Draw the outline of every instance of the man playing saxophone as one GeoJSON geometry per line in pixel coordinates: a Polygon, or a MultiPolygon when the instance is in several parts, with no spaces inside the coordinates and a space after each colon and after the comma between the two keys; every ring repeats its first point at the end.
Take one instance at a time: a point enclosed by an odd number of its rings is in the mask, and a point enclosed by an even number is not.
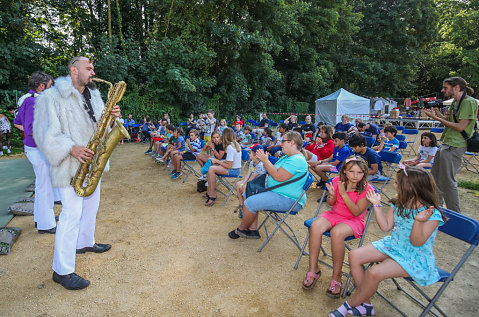
{"type": "MultiPolygon", "coordinates": [[[[38,147],[50,164],[50,173],[53,187],[58,187],[63,205],[56,232],[53,265],[53,280],[68,289],[73,290],[82,289],[90,285],[89,281],[75,274],[75,264],[76,254],[88,252],[103,253],[110,249],[111,245],[107,244],[95,243],[94,236],[97,213],[100,201],[100,181],[93,194],[87,197],[79,197],[70,183],[80,164],[93,158],[94,152],[86,147],[97,126],[97,122],[105,108],[100,93],[92,82],[95,75],[93,63],[87,58],[80,56],[71,59],[68,65],[69,75],[57,79],[54,86],[40,95],[36,100],[33,127],[33,136],[38,147]]],[[[120,110],[119,106],[114,106],[111,114],[116,117],[120,117],[120,110]]]]}

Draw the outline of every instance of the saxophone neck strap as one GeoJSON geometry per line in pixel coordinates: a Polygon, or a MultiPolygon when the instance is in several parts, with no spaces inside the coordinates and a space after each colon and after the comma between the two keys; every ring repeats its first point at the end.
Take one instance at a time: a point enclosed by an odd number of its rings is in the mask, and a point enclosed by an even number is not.
{"type": "Polygon", "coordinates": [[[84,98],[84,104],[83,102],[84,107],[88,114],[92,121],[96,123],[97,121],[94,115],[93,106],[92,108],[91,101],[91,95],[90,91],[88,87],[85,87],[85,88],[82,94],[84,98]]]}

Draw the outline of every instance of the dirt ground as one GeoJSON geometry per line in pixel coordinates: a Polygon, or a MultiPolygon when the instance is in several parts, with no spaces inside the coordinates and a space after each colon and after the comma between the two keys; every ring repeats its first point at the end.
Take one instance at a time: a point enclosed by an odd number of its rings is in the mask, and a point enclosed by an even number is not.
{"type": "MultiPolygon", "coordinates": [[[[322,266],[323,274],[313,290],[305,291],[300,287],[307,268],[307,258],[303,258],[297,270],[293,270],[299,251],[280,231],[260,254],[256,250],[265,241],[263,230],[261,240],[229,239],[227,233],[239,224],[238,216],[232,212],[238,201],[232,196],[223,208],[220,200],[211,208],[203,206],[204,200],[196,190],[196,179],[190,176],[186,183],[167,178],[168,170],[143,154],[145,146],[132,143],[118,146],[111,158],[111,171],[104,175],[102,185],[102,198],[97,220],[96,242],[112,244],[112,250],[103,254],[89,253],[77,256],[76,273],[92,281],[89,288],[79,291],[68,291],[51,280],[54,235],[39,235],[35,230],[32,217],[15,217],[9,224],[23,230],[10,255],[0,257],[0,315],[5,316],[291,316],[324,316],[343,302],[326,297],[325,292],[330,280],[331,270],[322,266]]],[[[479,253],[477,249],[438,302],[450,316],[478,316],[475,305],[478,301],[479,281],[477,274],[479,263],[479,253]]],[[[439,266],[448,270],[464,249],[464,245],[439,234],[436,242],[435,253],[439,266]]],[[[321,190],[312,188],[308,193],[308,204],[298,215],[290,217],[289,222],[303,242],[307,232],[303,225],[304,220],[313,216],[321,190]]],[[[397,291],[389,280],[380,284],[380,291],[392,299],[411,316],[420,315],[418,307],[397,291]]],[[[479,219],[479,196],[460,188],[464,214],[479,219]]],[[[374,295],[373,302],[378,316],[399,316],[380,298],[374,295]]],[[[373,217],[366,239],[366,243],[383,237],[373,217]]],[[[461,172],[459,179],[477,179],[477,174],[461,172]]],[[[437,285],[425,287],[427,294],[437,289],[437,285]]],[[[324,247],[329,250],[329,241],[325,240],[324,247]]],[[[61,209],[56,205],[55,209],[58,214],[61,209]]]]}

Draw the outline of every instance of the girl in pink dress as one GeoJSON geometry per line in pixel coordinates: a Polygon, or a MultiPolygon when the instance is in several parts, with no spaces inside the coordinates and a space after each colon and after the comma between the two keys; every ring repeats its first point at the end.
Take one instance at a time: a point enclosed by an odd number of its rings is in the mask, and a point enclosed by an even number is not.
{"type": "Polygon", "coordinates": [[[367,191],[373,189],[367,182],[368,169],[367,163],[359,156],[352,155],[346,159],[339,172],[339,176],[332,179],[331,183],[327,183],[328,196],[327,201],[332,208],[322,214],[314,220],[310,228],[309,251],[309,269],[303,282],[303,289],[312,289],[319,278],[321,274],[318,264],[318,258],[322,241],[322,237],[325,232],[330,231],[333,262],[333,271],[331,281],[326,293],[330,297],[335,298],[339,297],[343,288],[341,281],[341,271],[344,259],[345,249],[344,240],[349,236],[353,235],[358,238],[362,235],[365,227],[364,219],[366,210],[369,205],[366,195],[367,191]]]}

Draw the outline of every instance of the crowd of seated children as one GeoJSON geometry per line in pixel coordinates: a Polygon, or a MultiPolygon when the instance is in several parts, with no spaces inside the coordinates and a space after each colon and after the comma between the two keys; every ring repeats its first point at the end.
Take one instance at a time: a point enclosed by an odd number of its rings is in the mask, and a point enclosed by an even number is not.
{"type": "Polygon", "coordinates": [[[242,138],[240,143],[243,148],[244,148],[252,144],[252,130],[253,130],[251,126],[248,125],[243,128],[243,133],[242,138]]]}
{"type": "Polygon", "coordinates": [[[155,147],[153,150],[154,146],[157,142],[162,142],[166,133],[166,120],[162,119],[157,129],[150,132],[150,144],[148,150],[144,153],[146,154],[150,154],[151,156],[155,156],[158,154],[155,147]]]}
{"type": "Polygon", "coordinates": [[[334,148],[333,153],[330,158],[316,162],[308,162],[312,169],[320,178],[319,186],[322,187],[325,185],[328,180],[328,175],[327,177],[326,172],[338,172],[340,169],[342,164],[347,157],[350,156],[350,152],[349,148],[346,144],[347,138],[346,132],[338,132],[333,134],[334,148]]]}
{"type": "Polygon", "coordinates": [[[216,175],[226,175],[236,177],[241,173],[241,147],[236,140],[233,129],[228,127],[223,131],[222,140],[223,146],[226,150],[226,160],[220,160],[216,158],[210,158],[211,165],[208,169],[207,175],[208,189],[207,193],[203,196],[207,199],[204,206],[212,206],[217,198],[215,190],[216,188],[216,175]]]}
{"type": "Polygon", "coordinates": [[[245,198],[243,194],[246,188],[246,184],[250,181],[254,179],[259,175],[266,174],[266,170],[264,168],[263,164],[256,155],[257,150],[263,150],[262,146],[258,144],[255,144],[250,147],[249,158],[250,162],[248,171],[244,178],[240,181],[236,183],[235,187],[236,189],[239,202],[238,213],[239,211],[239,218],[242,218],[243,212],[243,205],[245,198]]]}
{"type": "Polygon", "coordinates": [[[279,125],[279,128],[277,134],[276,132],[276,137],[274,142],[269,146],[267,147],[267,151],[272,155],[278,157],[282,148],[281,146],[284,134],[288,131],[288,125],[284,123],[283,123],[279,125]]]}
{"type": "Polygon", "coordinates": [[[351,119],[349,115],[345,114],[341,116],[341,122],[337,123],[335,126],[335,132],[349,132],[349,130],[354,126],[351,122],[350,124],[351,119]]]}
{"type": "Polygon", "coordinates": [[[199,138],[199,134],[198,130],[192,129],[189,134],[189,138],[185,140],[186,144],[186,151],[182,153],[183,152],[178,152],[172,156],[172,161],[174,169],[170,174],[172,179],[177,179],[181,174],[181,160],[196,160],[196,157],[201,150],[201,142],[199,138]]]}
{"type": "Polygon", "coordinates": [[[156,129],[155,128],[155,127],[150,117],[150,116],[147,115],[144,119],[144,121],[140,127],[143,137],[143,144],[147,143],[146,142],[146,140],[150,140],[151,139],[150,135],[152,130],[156,129]]]}
{"type": "Polygon", "coordinates": [[[355,153],[363,158],[367,162],[368,168],[368,181],[376,179],[382,175],[383,165],[382,167],[381,159],[378,153],[372,149],[368,147],[365,136],[359,134],[355,134],[350,137],[349,142],[349,146],[355,153]]]}
{"type": "Polygon", "coordinates": [[[410,166],[417,166],[425,168],[431,168],[433,164],[436,153],[438,149],[437,146],[437,141],[436,137],[433,133],[429,132],[424,132],[421,136],[421,144],[419,147],[417,156],[413,159],[404,161],[404,164],[410,166]]]}
{"type": "Polygon", "coordinates": [[[182,128],[176,127],[177,128],[173,128],[173,137],[175,141],[172,143],[170,142],[174,140],[169,141],[169,144],[170,143],[163,155],[158,160],[158,162],[162,162],[166,161],[168,167],[172,167],[174,166],[170,165],[170,160],[173,155],[179,152],[181,153],[185,151],[185,140],[183,136],[183,132],[182,128]]]}
{"type": "Polygon", "coordinates": [[[361,121],[362,122],[358,122],[357,126],[357,130],[364,135],[372,137],[376,139],[379,134],[380,134],[381,130],[377,125],[370,123],[365,123],[361,121]]]}
{"type": "Polygon", "coordinates": [[[226,119],[221,119],[220,121],[220,125],[218,126],[217,130],[220,134],[221,136],[223,131],[227,126],[227,124],[226,119]]]}
{"type": "Polygon", "coordinates": [[[379,145],[377,146],[373,146],[372,149],[378,152],[383,151],[396,152],[399,148],[400,142],[396,138],[397,133],[397,129],[393,126],[389,126],[384,128],[384,132],[385,136],[381,137],[381,141],[379,145]]]}
{"type": "Polygon", "coordinates": [[[233,125],[240,124],[242,126],[244,126],[244,122],[241,116],[242,115],[236,115],[236,119],[234,123],[233,124],[233,125]]]}
{"type": "Polygon", "coordinates": [[[206,162],[211,158],[215,158],[221,160],[226,158],[226,153],[223,147],[222,137],[218,132],[214,132],[210,141],[209,140],[203,148],[203,151],[196,156],[196,160],[202,168],[206,162]]]}
{"type": "Polygon", "coordinates": [[[304,289],[308,290],[313,288],[316,282],[320,278],[321,272],[318,263],[318,258],[322,242],[322,237],[325,232],[330,231],[332,256],[333,260],[333,268],[331,280],[326,292],[326,295],[332,298],[339,298],[343,287],[341,282],[342,270],[345,252],[344,240],[348,237],[354,235],[357,239],[362,235],[365,227],[364,219],[366,210],[370,203],[366,197],[367,192],[374,189],[367,182],[367,178],[368,170],[366,162],[360,157],[353,155],[345,159],[342,165],[338,176],[332,179],[331,183],[327,183],[326,186],[328,193],[327,203],[331,206],[331,210],[325,212],[317,217],[313,222],[310,229],[309,248],[309,268],[302,285],[304,289]]]}
{"type": "Polygon", "coordinates": [[[272,131],[270,128],[265,128],[263,131],[263,133],[259,140],[262,147],[265,149],[270,146],[273,140],[273,136],[272,131]]]}
{"type": "MultiPolygon", "coordinates": [[[[252,239],[259,239],[260,235],[258,231],[258,211],[268,209],[266,210],[284,211],[290,209],[303,192],[303,187],[307,177],[303,177],[297,181],[271,190],[248,197],[244,202],[242,223],[227,235],[232,239],[237,239],[241,237],[252,239]]],[[[274,165],[268,160],[268,156],[260,149],[256,151],[256,156],[263,164],[269,175],[266,182],[266,187],[270,187],[301,177],[309,170],[305,159],[301,152],[303,141],[301,134],[294,131],[289,131],[284,136],[282,144],[282,152],[285,154],[274,165]]],[[[297,211],[302,209],[306,202],[306,195],[303,195],[292,211],[297,211]]]]}
{"type": "Polygon", "coordinates": [[[320,160],[324,160],[330,158],[333,153],[334,147],[334,142],[332,138],[333,134],[332,127],[328,126],[321,126],[321,132],[312,143],[308,143],[305,148],[305,157],[308,162],[317,162],[320,160]]]}

